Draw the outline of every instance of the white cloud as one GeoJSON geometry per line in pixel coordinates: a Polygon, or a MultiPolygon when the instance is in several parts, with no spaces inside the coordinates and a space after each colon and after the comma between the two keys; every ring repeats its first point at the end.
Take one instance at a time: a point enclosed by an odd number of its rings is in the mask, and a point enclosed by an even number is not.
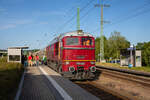
{"type": "Polygon", "coordinates": [[[0,26],[0,30],[4,30],[12,28],[16,28],[19,24],[20,25],[30,24],[34,21],[30,20],[22,19],[24,20],[16,20],[12,22],[8,22],[3,24],[1,22],[0,26]]]}
{"type": "Polygon", "coordinates": [[[23,19],[25,20],[17,20],[14,22],[13,23],[17,25],[28,24],[34,22],[31,20],[23,19]]]}
{"type": "Polygon", "coordinates": [[[1,24],[0,29],[1,30],[3,30],[11,28],[15,28],[17,26],[14,24],[6,24],[8,25],[4,25],[2,26],[1,24]]]}
{"type": "Polygon", "coordinates": [[[64,12],[56,11],[51,11],[47,12],[37,11],[38,12],[33,12],[34,17],[35,16],[39,16],[37,17],[42,16],[62,16],[66,14],[64,12]]]}

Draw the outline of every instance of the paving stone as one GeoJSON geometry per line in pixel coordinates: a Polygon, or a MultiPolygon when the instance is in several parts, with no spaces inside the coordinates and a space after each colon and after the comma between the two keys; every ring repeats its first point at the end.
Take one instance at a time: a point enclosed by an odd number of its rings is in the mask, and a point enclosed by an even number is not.
{"type": "Polygon", "coordinates": [[[63,77],[59,74],[48,67],[46,66],[40,66],[40,68],[38,67],[28,67],[27,70],[26,75],[25,73],[24,81],[21,93],[19,100],[62,100],[64,99],[56,89],[52,83],[47,79],[40,69],[41,67],[49,76],[50,77],[57,82],[58,85],[62,87],[73,100],[99,100],[98,98],[86,91],[77,85],[73,83],[67,79],[63,77]]]}
{"type": "Polygon", "coordinates": [[[100,100],[100,99],[88,92],[83,89],[77,85],[73,83],[67,79],[63,77],[59,74],[57,73],[53,70],[46,66],[42,66],[41,68],[43,68],[49,75],[51,77],[66,91],[73,99],[74,100],[100,100]]]}
{"type": "Polygon", "coordinates": [[[49,81],[41,72],[37,67],[28,67],[27,70],[26,75],[25,73],[24,81],[21,93],[19,100],[63,100],[63,99],[56,89],[53,86],[49,81]]]}

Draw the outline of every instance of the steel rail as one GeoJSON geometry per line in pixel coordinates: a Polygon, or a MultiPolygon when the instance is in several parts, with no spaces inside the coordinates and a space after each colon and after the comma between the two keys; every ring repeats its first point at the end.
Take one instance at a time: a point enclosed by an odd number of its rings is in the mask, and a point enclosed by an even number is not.
{"type": "Polygon", "coordinates": [[[125,80],[131,81],[137,83],[138,83],[144,86],[150,87],[150,77],[148,78],[146,74],[146,78],[145,76],[144,78],[145,74],[143,75],[142,73],[138,74],[139,75],[135,74],[137,72],[132,73],[130,70],[129,72],[126,70],[127,71],[121,70],[116,69],[118,70],[114,70],[114,67],[113,69],[111,68],[97,67],[97,69],[101,71],[103,75],[109,75],[110,77],[114,77],[119,78],[125,80]]]}
{"type": "Polygon", "coordinates": [[[150,77],[150,73],[146,72],[134,71],[135,70],[122,69],[111,67],[97,66],[96,65],[97,68],[109,70],[114,71],[125,73],[126,73],[138,76],[150,77]]]}

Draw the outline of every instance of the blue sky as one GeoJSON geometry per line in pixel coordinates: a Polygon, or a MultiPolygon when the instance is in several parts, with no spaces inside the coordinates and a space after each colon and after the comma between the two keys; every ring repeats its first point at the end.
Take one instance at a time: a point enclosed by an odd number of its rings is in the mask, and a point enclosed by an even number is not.
{"type": "MultiPolygon", "coordinates": [[[[72,31],[76,30],[76,19],[77,7],[80,7],[81,11],[80,12],[80,19],[81,29],[92,34],[96,37],[100,35],[100,9],[93,6],[101,0],[0,0],[0,37],[1,35],[0,42],[0,49],[5,49],[9,47],[16,46],[23,46],[25,45],[30,47],[30,49],[40,48],[44,48],[54,37],[61,33],[72,31]]],[[[114,30],[121,32],[121,35],[125,36],[127,40],[128,40],[133,44],[140,42],[145,42],[150,41],[150,4],[149,0],[103,0],[104,3],[111,5],[109,8],[104,8],[104,21],[110,21],[110,23],[104,24],[104,36],[109,37],[114,30]]]]}

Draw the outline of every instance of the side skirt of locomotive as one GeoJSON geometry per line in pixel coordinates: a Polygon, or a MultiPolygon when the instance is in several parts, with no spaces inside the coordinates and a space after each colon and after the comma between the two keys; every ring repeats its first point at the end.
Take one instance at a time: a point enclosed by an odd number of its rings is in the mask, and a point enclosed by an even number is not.
{"type": "Polygon", "coordinates": [[[49,67],[56,71],[57,72],[59,72],[60,66],[57,62],[53,61],[49,61],[48,59],[47,63],[48,67],[49,67]]]}

